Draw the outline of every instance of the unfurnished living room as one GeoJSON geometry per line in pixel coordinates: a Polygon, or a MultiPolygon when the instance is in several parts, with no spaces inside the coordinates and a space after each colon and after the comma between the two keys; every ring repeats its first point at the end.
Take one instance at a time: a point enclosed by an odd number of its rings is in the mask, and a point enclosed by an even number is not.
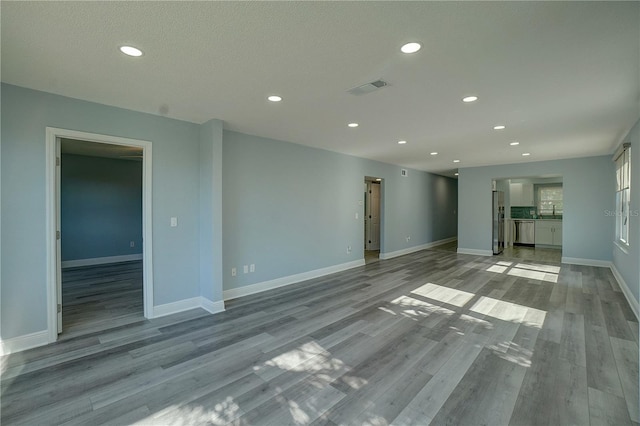
{"type": "Polygon", "coordinates": [[[640,2],[269,2],[210,2],[0,1],[1,34],[0,221],[0,424],[5,425],[445,425],[639,425],[640,161],[640,2]]]}

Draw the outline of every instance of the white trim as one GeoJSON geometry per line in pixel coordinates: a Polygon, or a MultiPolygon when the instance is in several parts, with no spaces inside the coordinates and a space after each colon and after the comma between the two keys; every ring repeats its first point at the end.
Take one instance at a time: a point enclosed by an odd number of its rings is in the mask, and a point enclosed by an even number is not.
{"type": "Polygon", "coordinates": [[[614,240],[614,244],[622,253],[626,254],[629,254],[629,244],[625,244],[617,240],[615,242],[614,240]]]}
{"type": "Polygon", "coordinates": [[[493,251],[491,250],[470,249],[466,248],[458,248],[457,251],[458,254],[463,254],[481,256],[493,256],[493,251]]]}
{"type": "Polygon", "coordinates": [[[201,296],[191,298],[156,306],[154,307],[153,314],[153,318],[156,318],[174,314],[192,309],[201,308],[212,314],[223,312],[225,309],[223,301],[214,302],[201,296]]]}
{"type": "Polygon", "coordinates": [[[607,261],[594,259],[579,258],[565,257],[561,257],[561,263],[587,266],[604,267],[609,268],[611,264],[611,261],[607,261]]]}
{"type": "MultiPolygon", "coordinates": [[[[214,302],[204,297],[200,296],[154,307],[153,314],[150,318],[156,318],[181,312],[192,309],[201,308],[212,314],[225,311],[224,301],[220,301],[214,302]]],[[[2,356],[46,345],[52,343],[49,338],[49,330],[46,330],[4,340],[0,340],[0,356],[2,356]]]]}
{"type": "Polygon", "coordinates": [[[45,345],[49,343],[49,334],[48,330],[45,330],[37,332],[4,340],[0,340],[0,356],[6,355],[45,345]]]}
{"type": "Polygon", "coordinates": [[[82,259],[63,261],[61,263],[62,268],[66,268],[107,264],[141,260],[143,259],[143,253],[137,253],[139,254],[124,255],[93,258],[82,259]]]}
{"type": "Polygon", "coordinates": [[[224,301],[219,301],[215,302],[208,299],[202,296],[200,298],[200,307],[205,310],[212,314],[220,313],[225,311],[224,301]]]}
{"type": "Polygon", "coordinates": [[[365,265],[364,259],[358,260],[302,273],[283,277],[237,288],[223,291],[223,300],[228,300],[261,292],[320,277],[358,267],[365,265]]]}
{"type": "Polygon", "coordinates": [[[636,319],[640,319],[639,313],[640,309],[639,302],[635,298],[628,285],[622,276],[617,269],[614,263],[612,261],[610,264],[610,268],[622,291],[625,297],[636,317],[636,319]]]}
{"type": "Polygon", "coordinates": [[[152,318],[157,318],[193,309],[201,307],[200,296],[160,305],[154,306],[153,310],[153,314],[152,318]]]}
{"type": "Polygon", "coordinates": [[[139,147],[143,149],[143,215],[142,219],[143,229],[143,286],[144,314],[145,318],[152,318],[154,311],[153,291],[152,218],[152,143],[148,141],[62,129],[47,126],[45,139],[46,149],[46,237],[47,259],[47,318],[48,342],[55,342],[57,338],[57,300],[56,293],[57,289],[56,270],[56,216],[55,201],[56,169],[55,165],[56,157],[56,138],[66,138],[101,143],[139,147]]]}
{"type": "Polygon", "coordinates": [[[385,260],[413,253],[419,251],[431,248],[456,241],[458,237],[453,237],[439,240],[424,244],[403,249],[391,252],[385,253],[380,253],[379,258],[385,260]]]}

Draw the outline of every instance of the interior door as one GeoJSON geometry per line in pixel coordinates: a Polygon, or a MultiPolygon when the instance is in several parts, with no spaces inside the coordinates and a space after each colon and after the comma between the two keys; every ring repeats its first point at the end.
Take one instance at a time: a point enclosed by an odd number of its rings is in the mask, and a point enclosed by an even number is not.
{"type": "Polygon", "coordinates": [[[62,331],[62,297],[61,250],[61,142],[58,137],[56,140],[56,179],[55,186],[56,214],[56,283],[57,313],[57,331],[59,335],[62,331]]]}
{"type": "Polygon", "coordinates": [[[370,186],[370,213],[368,218],[370,222],[369,229],[369,236],[368,240],[369,246],[369,250],[380,250],[380,184],[372,183],[370,186]]]}

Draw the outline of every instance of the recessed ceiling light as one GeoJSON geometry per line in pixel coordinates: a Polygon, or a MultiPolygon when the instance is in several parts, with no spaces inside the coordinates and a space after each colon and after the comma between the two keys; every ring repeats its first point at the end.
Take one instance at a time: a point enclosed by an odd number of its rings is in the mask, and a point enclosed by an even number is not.
{"type": "Polygon", "coordinates": [[[473,102],[478,100],[478,97],[476,96],[467,96],[462,99],[463,102],[468,103],[473,102]]]}
{"type": "Polygon", "coordinates": [[[352,128],[355,128],[359,126],[359,124],[354,122],[355,123],[350,123],[349,122],[348,127],[352,128]]]}
{"type": "Polygon", "coordinates": [[[414,53],[420,50],[421,48],[421,44],[416,42],[405,43],[401,48],[401,52],[409,54],[414,53]]]}
{"type": "Polygon", "coordinates": [[[405,140],[402,140],[398,141],[398,144],[405,144],[408,142],[405,140]]]}
{"type": "Polygon", "coordinates": [[[277,95],[271,95],[270,97],[269,95],[267,99],[272,102],[280,102],[282,99],[283,98],[277,95]]]}
{"type": "Polygon", "coordinates": [[[457,172],[453,174],[455,175],[453,176],[459,176],[459,173],[457,172]]]}
{"type": "Polygon", "coordinates": [[[522,153],[522,156],[530,156],[530,153],[526,152],[527,153],[522,153]]]}
{"type": "Polygon", "coordinates": [[[379,182],[379,181],[383,180],[380,178],[376,178],[375,180],[379,182]]]}
{"type": "Polygon", "coordinates": [[[438,155],[438,152],[432,152],[429,154],[433,156],[438,155]]]}
{"type": "Polygon", "coordinates": [[[510,145],[512,146],[516,146],[520,144],[518,141],[513,141],[515,142],[511,142],[510,145]]]}
{"type": "Polygon", "coordinates": [[[132,46],[128,46],[124,45],[119,47],[119,50],[123,53],[129,56],[136,57],[142,56],[143,52],[139,49],[132,46]]]}
{"type": "Polygon", "coordinates": [[[458,159],[453,160],[454,163],[458,163],[461,161],[458,159]]]}
{"type": "Polygon", "coordinates": [[[497,125],[492,128],[495,130],[502,130],[506,128],[506,126],[502,125],[497,125]]]}

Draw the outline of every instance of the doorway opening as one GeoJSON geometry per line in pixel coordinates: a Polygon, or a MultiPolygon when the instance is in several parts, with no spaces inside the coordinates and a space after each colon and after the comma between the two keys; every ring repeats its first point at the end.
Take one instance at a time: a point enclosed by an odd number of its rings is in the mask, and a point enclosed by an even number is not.
{"type": "Polygon", "coordinates": [[[543,175],[537,176],[497,178],[493,180],[494,198],[496,193],[503,196],[503,220],[496,231],[496,206],[494,202],[494,248],[496,244],[496,235],[502,235],[504,250],[499,250],[499,255],[504,257],[540,261],[555,262],[559,263],[562,257],[563,235],[562,231],[564,219],[563,214],[563,177],[559,175],[543,175]]]}
{"type": "Polygon", "coordinates": [[[57,341],[59,333],[65,338],[110,328],[153,317],[153,283],[151,265],[151,142],[51,128],[47,128],[47,260],[48,335],[50,342],[57,341]]]}
{"type": "Polygon", "coordinates": [[[379,260],[381,244],[381,226],[382,178],[372,177],[365,177],[364,212],[364,255],[365,263],[371,263],[379,260]]]}

